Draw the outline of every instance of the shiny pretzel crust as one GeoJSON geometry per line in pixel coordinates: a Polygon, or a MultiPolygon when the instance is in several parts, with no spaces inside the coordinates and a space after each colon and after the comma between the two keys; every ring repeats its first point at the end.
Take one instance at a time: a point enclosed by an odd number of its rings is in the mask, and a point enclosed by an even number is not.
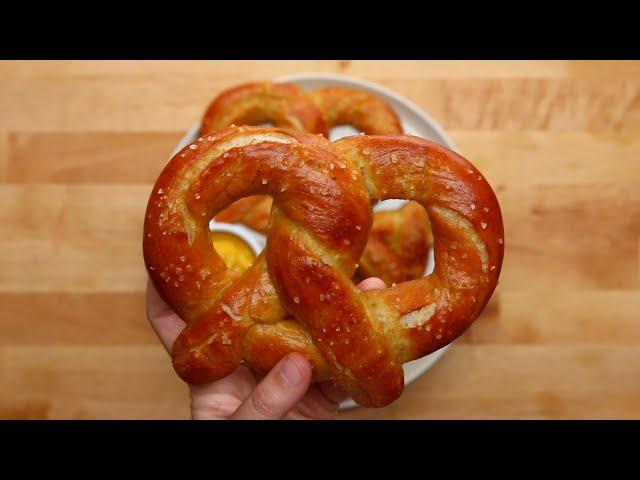
{"type": "Polygon", "coordinates": [[[278,84],[267,82],[245,84],[226,90],[212,101],[203,117],[200,135],[204,135],[227,127],[231,125],[256,125],[261,123],[272,122],[275,126],[310,133],[319,133],[328,138],[328,127],[322,113],[314,103],[297,85],[288,83],[278,84]]]}
{"type": "MultiPolygon", "coordinates": [[[[274,84],[266,82],[245,84],[223,91],[214,99],[204,116],[201,134],[218,130],[236,124],[250,125],[267,121],[273,122],[278,126],[311,133],[326,133],[323,129],[339,125],[348,124],[367,134],[377,135],[402,133],[401,123],[396,113],[388,104],[369,92],[340,87],[330,87],[317,89],[305,94],[294,84],[274,84]],[[310,102],[316,105],[316,110],[310,102]]],[[[356,273],[356,278],[379,277],[388,285],[422,277],[424,273],[431,241],[431,233],[428,227],[428,219],[424,210],[415,204],[410,204],[399,211],[374,213],[374,226],[356,273]]],[[[267,233],[269,214],[272,203],[269,196],[260,195],[241,199],[217,215],[216,220],[220,222],[239,222],[261,233],[267,233]]]]}
{"type": "Polygon", "coordinates": [[[369,135],[401,134],[403,132],[400,120],[396,113],[388,104],[369,92],[341,87],[326,87],[311,91],[308,94],[323,113],[325,120],[329,127],[348,124],[369,135]]]}
{"type": "MultiPolygon", "coordinates": [[[[424,273],[432,240],[428,217],[424,209],[417,203],[411,202],[395,211],[375,212],[373,218],[373,225],[368,242],[361,258],[358,262],[355,279],[362,279],[373,276],[381,279],[388,285],[422,277],[424,273]]],[[[269,214],[272,204],[271,198],[266,195],[257,195],[239,200],[216,216],[216,221],[233,223],[240,222],[265,235],[268,231],[269,214]]]]}
{"type": "Polygon", "coordinates": [[[267,127],[232,127],[206,137],[177,153],[161,173],[150,198],[145,220],[143,250],[148,273],[164,299],[188,324],[173,345],[173,365],[182,379],[194,383],[210,382],[231,373],[242,360],[256,371],[267,371],[287,352],[298,351],[310,359],[316,380],[331,379],[363,406],[384,406],[400,396],[403,388],[402,364],[433,352],[457,338],[482,311],[497,284],[503,257],[503,229],[500,209],[494,193],[480,172],[464,158],[440,145],[416,137],[395,135],[347,137],[331,144],[320,136],[267,127]],[[434,237],[436,268],[431,275],[383,290],[358,292],[351,279],[372,227],[371,202],[389,198],[403,198],[419,202],[428,212],[434,237]],[[209,242],[208,220],[238,199],[257,194],[270,194],[274,200],[266,249],[242,275],[227,269],[209,242]]]}

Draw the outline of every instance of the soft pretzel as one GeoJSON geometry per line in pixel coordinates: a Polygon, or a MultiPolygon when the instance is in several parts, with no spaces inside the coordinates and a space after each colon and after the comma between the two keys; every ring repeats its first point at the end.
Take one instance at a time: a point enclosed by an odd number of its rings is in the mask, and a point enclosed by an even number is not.
{"type": "Polygon", "coordinates": [[[223,378],[243,362],[256,371],[268,371],[287,352],[298,351],[310,360],[316,380],[330,379],[364,406],[384,406],[398,397],[403,390],[403,363],[427,355],[456,339],[483,310],[497,284],[504,253],[502,216],[495,194],[481,173],[463,157],[433,142],[410,136],[351,136],[332,143],[320,136],[267,127],[232,127],[205,137],[177,153],[164,168],[150,196],[144,223],[143,250],[148,272],[160,294],[187,324],[172,347],[173,366],[182,379],[197,384],[223,378]],[[431,275],[382,290],[359,292],[350,278],[365,247],[372,224],[371,202],[389,198],[417,200],[428,212],[434,237],[435,269],[431,275]],[[266,247],[248,270],[240,274],[226,267],[209,240],[208,220],[240,198],[257,194],[269,194],[274,198],[266,247]]]}
{"type": "Polygon", "coordinates": [[[328,128],[322,112],[312,100],[296,84],[284,83],[257,82],[244,84],[224,91],[213,100],[204,114],[200,131],[200,135],[211,133],[232,125],[256,125],[262,123],[270,122],[279,127],[312,133],[320,133],[328,138],[328,128]]]}
{"type": "MultiPolygon", "coordinates": [[[[378,277],[388,285],[422,277],[424,273],[432,240],[428,217],[424,209],[416,202],[409,202],[396,211],[374,212],[372,229],[365,249],[356,269],[356,278],[378,277]]],[[[268,233],[268,223],[272,200],[268,195],[257,195],[241,199],[214,217],[218,222],[241,223],[263,234],[268,233]]]]}
{"type": "MultiPolygon", "coordinates": [[[[254,125],[263,122],[271,121],[277,126],[313,133],[326,133],[326,129],[338,125],[348,124],[367,134],[398,134],[403,132],[398,116],[388,104],[369,92],[340,87],[331,87],[316,89],[306,94],[295,84],[275,84],[264,82],[246,84],[223,91],[212,101],[203,118],[201,131],[202,135],[236,124],[254,125]]],[[[398,211],[374,214],[374,223],[369,242],[357,269],[357,277],[375,276],[390,284],[422,277],[424,273],[431,241],[427,215],[421,207],[410,203],[398,211]]],[[[239,222],[261,233],[265,233],[272,203],[270,197],[265,194],[241,199],[217,215],[216,220],[222,222],[239,222]]]]}
{"type": "Polygon", "coordinates": [[[398,134],[402,133],[401,123],[396,113],[388,104],[369,92],[341,87],[325,87],[305,93],[296,84],[286,83],[254,82],[237,86],[221,92],[209,105],[203,117],[200,135],[209,134],[232,125],[253,125],[270,122],[275,126],[310,133],[319,133],[328,138],[328,128],[338,125],[349,124],[368,135],[398,134]]]}
{"type": "Polygon", "coordinates": [[[388,104],[369,92],[341,87],[326,87],[311,91],[308,95],[320,109],[329,128],[338,125],[351,125],[368,135],[398,134],[403,133],[400,121],[396,113],[388,104]]]}

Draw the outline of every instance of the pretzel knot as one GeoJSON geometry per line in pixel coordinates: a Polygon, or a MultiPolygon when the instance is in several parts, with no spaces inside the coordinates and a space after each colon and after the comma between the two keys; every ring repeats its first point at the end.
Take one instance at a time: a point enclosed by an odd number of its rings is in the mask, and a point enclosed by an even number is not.
{"type": "MultiPolygon", "coordinates": [[[[271,122],[276,126],[309,133],[320,133],[328,138],[328,128],[339,125],[350,125],[367,134],[374,135],[403,134],[400,119],[389,104],[369,92],[341,87],[326,87],[305,92],[295,84],[285,83],[255,82],[241,85],[223,91],[211,102],[204,115],[200,135],[206,135],[234,124],[254,125],[263,122],[271,122]]],[[[355,274],[354,278],[378,277],[388,284],[396,283],[423,277],[432,241],[428,218],[423,208],[414,202],[409,202],[395,212],[374,212],[374,219],[368,242],[355,274]]],[[[267,194],[243,198],[215,216],[218,222],[241,223],[263,234],[267,232],[272,200],[267,194]]]]}
{"type": "Polygon", "coordinates": [[[156,183],[148,204],[144,230],[144,257],[150,276],[163,298],[188,323],[172,347],[173,364],[180,377],[191,383],[211,382],[232,372],[241,361],[256,371],[268,371],[285,354],[296,350],[310,360],[316,380],[331,379],[363,406],[384,406],[400,396],[403,386],[403,363],[425,356],[456,339],[483,310],[497,284],[503,257],[503,225],[498,201],[486,180],[467,160],[438,144],[416,137],[399,135],[347,137],[332,143],[320,136],[269,127],[232,127],[202,138],[172,157],[156,183]],[[428,211],[434,238],[435,270],[431,275],[382,290],[359,292],[350,278],[365,247],[372,222],[372,202],[393,198],[415,200],[428,211]],[[240,198],[257,194],[269,194],[274,198],[266,247],[249,269],[241,273],[226,268],[209,240],[208,220],[240,198]]]}

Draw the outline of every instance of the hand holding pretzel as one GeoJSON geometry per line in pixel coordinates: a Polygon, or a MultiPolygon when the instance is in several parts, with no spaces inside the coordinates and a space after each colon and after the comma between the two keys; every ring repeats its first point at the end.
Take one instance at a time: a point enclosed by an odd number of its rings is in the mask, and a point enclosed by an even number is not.
{"type": "Polygon", "coordinates": [[[257,371],[268,371],[288,352],[298,352],[310,360],[315,380],[331,379],[363,406],[385,406],[400,395],[403,385],[402,364],[433,352],[457,338],[483,310],[497,283],[503,256],[503,230],[501,214],[495,195],[482,175],[465,159],[440,145],[415,137],[397,135],[348,137],[332,143],[319,136],[266,127],[232,127],[203,138],[175,155],[160,175],[149,201],[144,228],[144,255],[149,274],[161,296],[188,324],[172,347],[173,364],[180,377],[192,383],[208,382],[229,375],[242,362],[257,371]],[[350,278],[365,247],[372,222],[371,202],[391,198],[417,200],[428,212],[434,237],[436,266],[432,275],[383,290],[358,292],[350,278]],[[268,193],[274,198],[266,249],[242,275],[226,267],[209,242],[208,220],[241,197],[268,193]]]}

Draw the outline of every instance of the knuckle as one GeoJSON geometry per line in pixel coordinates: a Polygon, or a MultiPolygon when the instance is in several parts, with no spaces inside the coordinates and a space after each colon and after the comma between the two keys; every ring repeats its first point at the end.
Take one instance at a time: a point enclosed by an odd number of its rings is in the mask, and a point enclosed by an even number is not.
{"type": "Polygon", "coordinates": [[[194,418],[228,418],[235,412],[241,403],[239,399],[231,395],[218,394],[211,396],[192,396],[191,405],[194,418]]]}
{"type": "Polygon", "coordinates": [[[298,407],[298,411],[303,418],[311,420],[333,419],[337,414],[339,409],[339,405],[328,404],[328,401],[327,404],[311,403],[301,403],[298,407]]]}
{"type": "Polygon", "coordinates": [[[260,384],[254,389],[254,390],[250,397],[251,406],[258,415],[266,417],[273,415],[274,409],[272,398],[268,391],[269,390],[260,384]]]}

